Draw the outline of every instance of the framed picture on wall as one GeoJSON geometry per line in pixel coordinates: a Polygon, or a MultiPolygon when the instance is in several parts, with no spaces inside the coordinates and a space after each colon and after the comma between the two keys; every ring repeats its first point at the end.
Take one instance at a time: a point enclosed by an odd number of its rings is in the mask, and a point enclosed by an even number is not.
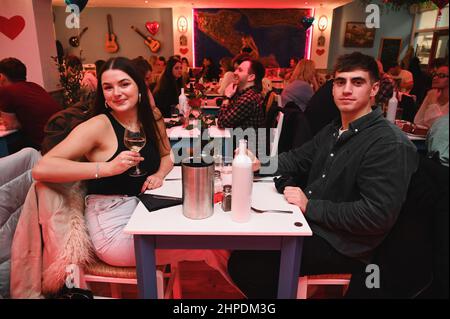
{"type": "Polygon", "coordinates": [[[370,48],[374,46],[375,32],[376,28],[367,28],[365,22],[347,22],[344,38],[344,47],[370,48]]]}
{"type": "Polygon", "coordinates": [[[379,52],[378,56],[379,60],[384,64],[382,65],[386,65],[386,63],[394,62],[398,62],[399,57],[402,45],[402,39],[400,38],[382,38],[381,40],[379,52]]]}

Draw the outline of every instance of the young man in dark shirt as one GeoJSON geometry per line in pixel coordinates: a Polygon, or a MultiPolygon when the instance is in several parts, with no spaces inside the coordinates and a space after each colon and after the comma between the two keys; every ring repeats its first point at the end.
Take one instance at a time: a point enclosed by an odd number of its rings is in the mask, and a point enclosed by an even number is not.
{"type": "MultiPolygon", "coordinates": [[[[351,273],[360,269],[362,265],[369,263],[377,246],[382,242],[395,222],[405,199],[410,179],[418,165],[418,157],[415,147],[397,127],[384,119],[380,108],[372,108],[371,99],[375,97],[379,88],[379,74],[376,61],[370,57],[357,52],[340,57],[335,67],[335,77],[333,85],[333,96],[340,113],[340,118],[332,122],[321,130],[311,141],[296,149],[282,154],[278,158],[278,174],[289,176],[297,175],[308,176],[305,189],[290,186],[283,189],[286,201],[299,207],[304,214],[313,232],[313,236],[304,238],[303,254],[301,260],[300,275],[332,273],[351,273]]],[[[229,272],[241,290],[250,298],[276,298],[280,256],[279,252],[234,251],[229,261],[229,272]]],[[[254,170],[260,169],[260,162],[255,159],[254,170]]]]}
{"type": "Polygon", "coordinates": [[[26,67],[20,60],[13,58],[7,58],[0,61],[0,112],[8,114],[4,118],[11,118],[15,119],[5,123],[8,129],[20,129],[25,140],[23,146],[30,146],[39,149],[44,136],[44,127],[50,117],[57,112],[61,110],[60,106],[42,87],[35,83],[26,81],[26,67]]]}

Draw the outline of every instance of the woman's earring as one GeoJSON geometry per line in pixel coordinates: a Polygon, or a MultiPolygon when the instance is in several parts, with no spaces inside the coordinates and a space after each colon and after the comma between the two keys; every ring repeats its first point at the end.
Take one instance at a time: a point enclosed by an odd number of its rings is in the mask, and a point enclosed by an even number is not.
{"type": "Polygon", "coordinates": [[[138,102],[141,103],[141,93],[139,93],[138,96],[138,102]]]}
{"type": "Polygon", "coordinates": [[[105,100],[105,103],[104,104],[106,109],[109,109],[109,106],[105,100]]]}

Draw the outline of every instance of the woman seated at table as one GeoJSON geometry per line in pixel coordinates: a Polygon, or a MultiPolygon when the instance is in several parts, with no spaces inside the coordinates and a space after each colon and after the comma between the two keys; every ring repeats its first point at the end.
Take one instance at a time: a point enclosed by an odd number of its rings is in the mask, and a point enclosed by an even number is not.
{"type": "Polygon", "coordinates": [[[415,124],[423,125],[430,128],[436,120],[442,116],[449,113],[449,66],[440,66],[432,76],[432,89],[427,94],[421,106],[414,119],[415,124]]]}
{"type": "Polygon", "coordinates": [[[293,81],[300,80],[307,82],[315,92],[320,88],[315,67],[314,61],[306,59],[303,59],[298,62],[292,74],[289,82],[292,83],[293,81]]]}
{"type": "Polygon", "coordinates": [[[297,65],[291,77],[290,81],[283,90],[281,94],[282,103],[283,107],[289,102],[293,102],[304,112],[310,99],[314,95],[314,91],[311,83],[318,83],[314,81],[315,77],[315,72],[314,65],[313,61],[309,60],[301,60],[297,65]]]}
{"type": "Polygon", "coordinates": [[[220,60],[220,67],[222,74],[222,76],[219,82],[218,94],[223,95],[224,95],[225,91],[226,88],[233,82],[234,78],[234,69],[232,61],[232,58],[228,57],[225,57],[220,60]]]}
{"type": "MultiPolygon", "coordinates": [[[[126,235],[123,230],[140,200],[136,196],[142,191],[158,188],[163,184],[164,178],[174,166],[170,156],[170,146],[163,125],[158,125],[149,104],[146,86],[143,79],[130,60],[119,57],[108,60],[99,76],[98,91],[93,117],[78,126],[59,144],[49,151],[33,169],[33,176],[37,181],[59,183],[87,180],[87,195],[85,199],[85,220],[96,255],[105,263],[115,266],[135,266],[134,244],[132,235],[126,235]],[[142,125],[146,136],[146,143],[139,153],[128,151],[124,143],[125,126],[142,125]],[[147,175],[135,177],[129,175],[129,170],[138,164],[147,171],[147,175]]],[[[216,256],[214,251],[203,250],[195,256],[191,250],[162,250],[156,252],[157,264],[166,264],[181,260],[206,259],[216,256]]]]}
{"type": "Polygon", "coordinates": [[[168,61],[165,69],[159,80],[153,93],[156,105],[160,110],[164,117],[171,117],[171,107],[178,105],[178,98],[181,92],[181,88],[183,88],[182,71],[182,65],[180,60],[172,56],[168,61]]]}
{"type": "Polygon", "coordinates": [[[204,58],[203,58],[201,74],[201,78],[202,83],[207,83],[211,82],[218,81],[219,77],[219,71],[211,57],[206,57],[204,58]]]}

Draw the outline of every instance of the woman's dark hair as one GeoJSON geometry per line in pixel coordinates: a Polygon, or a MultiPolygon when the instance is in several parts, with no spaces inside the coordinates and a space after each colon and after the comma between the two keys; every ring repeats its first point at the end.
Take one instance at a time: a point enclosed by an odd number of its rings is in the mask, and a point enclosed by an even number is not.
{"type": "Polygon", "coordinates": [[[181,76],[179,79],[175,79],[172,72],[173,68],[177,63],[181,63],[181,61],[175,57],[171,57],[167,62],[166,66],[153,92],[155,94],[163,88],[167,89],[168,88],[170,87],[178,93],[177,96],[179,95],[183,86],[183,79],[181,76]]]}
{"type": "Polygon", "coordinates": [[[13,82],[26,81],[26,72],[27,74],[26,66],[19,60],[15,58],[9,57],[11,58],[6,58],[0,61],[0,73],[4,74],[8,79],[9,81],[13,82]]]}
{"type": "Polygon", "coordinates": [[[68,55],[66,59],[66,66],[71,68],[74,69],[82,70],[83,68],[82,62],[81,61],[78,57],[73,55],[68,55]]]}
{"type": "Polygon", "coordinates": [[[189,67],[190,65],[189,60],[185,57],[182,57],[181,62],[186,62],[189,67]]]}
{"type": "Polygon", "coordinates": [[[119,70],[129,75],[137,85],[139,94],[141,95],[137,105],[138,119],[144,128],[148,140],[159,141],[161,137],[158,130],[152,109],[149,102],[149,97],[147,91],[147,87],[141,74],[135,68],[132,61],[123,57],[116,57],[108,60],[99,72],[98,79],[96,99],[94,107],[93,116],[100,114],[104,114],[107,110],[105,107],[105,99],[102,87],[102,74],[108,70],[119,70]]]}
{"type": "Polygon", "coordinates": [[[349,72],[357,70],[362,70],[368,72],[370,77],[373,82],[376,82],[380,80],[380,76],[379,72],[378,65],[373,57],[363,54],[360,52],[354,52],[352,53],[343,55],[339,57],[335,66],[333,74],[336,75],[336,72],[349,72]]]}
{"type": "Polygon", "coordinates": [[[132,60],[132,61],[135,67],[141,74],[144,78],[144,80],[147,73],[147,72],[152,71],[152,68],[148,61],[146,60],[142,57],[138,57],[132,60]]]}
{"type": "Polygon", "coordinates": [[[105,61],[101,59],[100,59],[96,61],[95,62],[96,72],[98,75],[101,69],[105,63],[105,61]]]}

